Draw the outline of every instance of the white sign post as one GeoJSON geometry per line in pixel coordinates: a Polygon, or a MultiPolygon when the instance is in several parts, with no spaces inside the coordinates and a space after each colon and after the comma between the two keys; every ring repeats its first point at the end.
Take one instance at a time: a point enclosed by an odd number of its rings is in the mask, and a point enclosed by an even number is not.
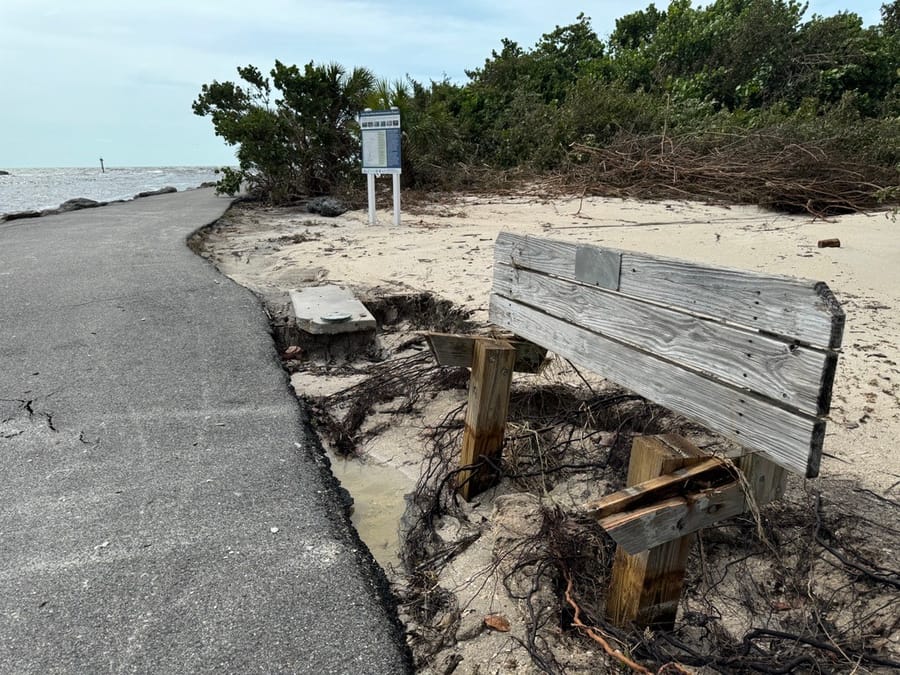
{"type": "Polygon", "coordinates": [[[393,181],[393,225],[400,225],[400,184],[401,162],[401,138],[400,115],[398,108],[388,110],[375,111],[368,109],[360,113],[358,118],[361,130],[362,146],[362,172],[367,175],[367,183],[369,224],[376,225],[375,188],[375,177],[384,174],[391,174],[393,181]]]}

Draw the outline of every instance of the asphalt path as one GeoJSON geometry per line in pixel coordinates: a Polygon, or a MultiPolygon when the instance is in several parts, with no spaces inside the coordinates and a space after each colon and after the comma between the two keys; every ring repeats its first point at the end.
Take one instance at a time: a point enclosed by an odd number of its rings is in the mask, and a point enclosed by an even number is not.
{"type": "Polygon", "coordinates": [[[338,493],[279,362],[262,307],[252,294],[228,280],[185,246],[188,235],[219,217],[229,204],[208,190],[196,190],[37,219],[0,223],[0,673],[402,673],[410,670],[400,627],[385,599],[383,578],[350,528],[338,493]]]}

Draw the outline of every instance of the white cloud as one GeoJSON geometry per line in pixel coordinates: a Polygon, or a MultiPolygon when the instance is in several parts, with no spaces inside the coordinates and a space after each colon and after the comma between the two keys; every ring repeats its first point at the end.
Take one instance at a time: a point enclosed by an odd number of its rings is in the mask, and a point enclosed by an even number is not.
{"type": "MultiPolygon", "coordinates": [[[[408,74],[422,82],[447,76],[463,81],[465,69],[478,68],[506,36],[528,48],[558,24],[572,23],[583,9],[602,38],[613,29],[615,17],[646,7],[649,2],[591,3],[557,0],[432,1],[396,0],[375,3],[370,0],[157,0],[152,3],[124,0],[0,0],[0,163],[15,165],[79,163],[80,153],[92,157],[100,137],[135,154],[126,163],[145,164],[140,157],[164,153],[168,144],[172,156],[193,149],[221,161],[232,154],[213,135],[208,121],[193,117],[189,106],[203,82],[236,78],[235,67],[252,63],[267,71],[276,59],[289,63],[337,61],[349,67],[362,65],[391,80],[408,74]]],[[[863,15],[877,21],[879,1],[866,0],[863,15]]],[[[818,12],[833,15],[835,2],[812,2],[818,12]]],[[[185,163],[206,162],[198,153],[185,163]]]]}

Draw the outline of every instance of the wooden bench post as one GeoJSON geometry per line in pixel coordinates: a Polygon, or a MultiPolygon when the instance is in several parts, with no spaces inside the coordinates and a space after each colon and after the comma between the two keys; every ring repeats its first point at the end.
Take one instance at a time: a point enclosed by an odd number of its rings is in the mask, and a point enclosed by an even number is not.
{"type": "MultiPolygon", "coordinates": [[[[510,387],[516,358],[516,349],[504,340],[477,339],[474,345],[468,398],[468,402],[461,456],[461,467],[475,464],[483,458],[499,460],[508,415],[510,387]]],[[[459,473],[457,483],[461,496],[468,501],[497,481],[497,474],[485,465],[475,470],[464,470],[459,473]]]]}
{"type": "MultiPolygon", "coordinates": [[[[431,332],[427,334],[430,347],[439,365],[453,367],[467,367],[471,369],[467,415],[460,463],[462,467],[477,463],[483,456],[499,460],[507,419],[512,372],[538,372],[546,356],[547,349],[510,334],[509,338],[490,338],[471,335],[455,335],[431,332]]],[[[457,483],[461,495],[468,501],[495,482],[497,476],[486,467],[476,471],[464,470],[459,473],[457,483]]]]}
{"type": "Polygon", "coordinates": [[[750,495],[757,506],[761,506],[782,497],[786,487],[787,471],[766,458],[754,453],[745,455],[735,460],[735,464],[740,468],[746,479],[750,495]]]}
{"type": "MultiPolygon", "coordinates": [[[[607,616],[616,626],[624,627],[635,624],[641,627],[648,626],[668,630],[673,627],[682,590],[686,563],[695,537],[692,533],[637,554],[630,555],[619,545],[616,551],[606,607],[607,616]]],[[[706,456],[686,439],[676,435],[636,437],[632,446],[627,481],[629,487],[702,461],[706,456]]]]}

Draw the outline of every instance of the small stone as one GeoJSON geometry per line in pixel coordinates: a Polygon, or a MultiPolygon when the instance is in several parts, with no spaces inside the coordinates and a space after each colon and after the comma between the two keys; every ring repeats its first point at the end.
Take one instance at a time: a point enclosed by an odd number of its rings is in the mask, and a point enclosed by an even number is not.
{"type": "Polygon", "coordinates": [[[456,633],[456,639],[461,642],[474,639],[480,635],[485,629],[486,625],[482,617],[474,613],[462,617],[456,633]]]}
{"type": "Polygon", "coordinates": [[[290,345],[292,346],[287,347],[282,354],[282,359],[286,360],[301,359],[303,351],[301,347],[294,345],[290,345]]]}
{"type": "Polygon", "coordinates": [[[325,217],[333,217],[340,216],[348,210],[347,206],[340,200],[332,197],[316,197],[308,201],[307,206],[307,210],[311,213],[317,213],[325,217]]]}
{"type": "Polygon", "coordinates": [[[171,186],[167,186],[157,190],[147,191],[141,192],[135,195],[135,199],[166,194],[178,192],[176,188],[171,186]]]}
{"type": "Polygon", "coordinates": [[[8,213],[2,216],[2,220],[9,221],[30,218],[36,218],[42,216],[41,212],[33,210],[26,210],[28,211],[23,211],[8,213]]]}
{"type": "Polygon", "coordinates": [[[87,198],[74,198],[60,204],[57,210],[58,212],[63,213],[88,208],[92,208],[102,206],[103,203],[87,198]]]}

